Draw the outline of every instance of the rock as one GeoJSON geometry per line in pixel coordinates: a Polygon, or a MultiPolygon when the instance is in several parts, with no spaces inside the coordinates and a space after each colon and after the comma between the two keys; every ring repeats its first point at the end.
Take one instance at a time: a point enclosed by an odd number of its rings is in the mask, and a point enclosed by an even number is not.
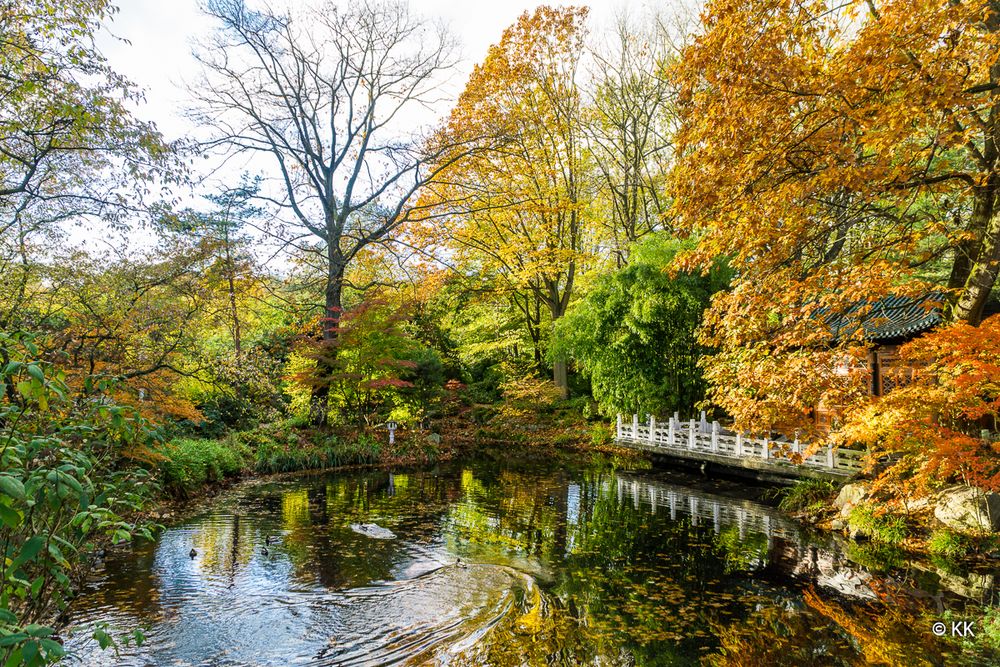
{"type": "Polygon", "coordinates": [[[393,539],[397,536],[390,530],[373,523],[366,523],[362,524],[351,524],[350,528],[357,533],[362,534],[374,539],[393,539]]]}
{"type": "Polygon", "coordinates": [[[1000,495],[993,493],[985,493],[981,490],[973,487],[959,485],[947,488],[939,493],[935,499],[934,514],[936,519],[950,529],[960,532],[1000,531],[1000,495]]]}
{"type": "Polygon", "coordinates": [[[831,530],[843,530],[846,526],[845,522],[840,519],[833,519],[831,523],[831,530]]]}
{"type": "Polygon", "coordinates": [[[436,433],[432,433],[427,436],[427,440],[435,445],[439,445],[441,442],[441,435],[436,433]]]}
{"type": "Polygon", "coordinates": [[[868,486],[863,483],[850,483],[842,487],[837,497],[834,501],[834,506],[840,510],[840,516],[846,518],[854,507],[864,500],[868,492],[868,486]]]}

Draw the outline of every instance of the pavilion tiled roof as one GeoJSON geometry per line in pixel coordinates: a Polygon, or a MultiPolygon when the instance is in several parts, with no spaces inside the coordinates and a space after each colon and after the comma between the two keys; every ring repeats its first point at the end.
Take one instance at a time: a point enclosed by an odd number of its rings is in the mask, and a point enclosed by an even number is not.
{"type": "Polygon", "coordinates": [[[877,301],[860,303],[842,315],[838,314],[827,317],[826,322],[836,338],[840,338],[842,332],[854,332],[858,323],[856,313],[863,307],[870,306],[869,310],[863,317],[861,323],[865,340],[876,341],[911,337],[929,330],[941,323],[943,317],[941,307],[944,302],[944,294],[933,292],[918,298],[891,295],[877,301]]]}

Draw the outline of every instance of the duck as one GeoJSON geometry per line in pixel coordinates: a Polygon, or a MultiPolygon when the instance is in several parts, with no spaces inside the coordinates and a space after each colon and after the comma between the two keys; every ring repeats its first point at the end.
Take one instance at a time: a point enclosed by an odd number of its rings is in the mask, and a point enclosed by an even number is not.
{"type": "Polygon", "coordinates": [[[192,548],[189,553],[190,558],[193,559],[197,556],[197,551],[193,548],[192,548]]]}
{"type": "Polygon", "coordinates": [[[269,535],[265,537],[265,543],[266,545],[270,545],[276,541],[274,537],[269,535]]]}
{"type": "Polygon", "coordinates": [[[264,546],[262,550],[263,555],[267,556],[269,553],[267,546],[264,546]]]}
{"type": "Polygon", "coordinates": [[[467,568],[467,564],[462,561],[459,557],[456,561],[456,566],[460,568],[467,568]]]}

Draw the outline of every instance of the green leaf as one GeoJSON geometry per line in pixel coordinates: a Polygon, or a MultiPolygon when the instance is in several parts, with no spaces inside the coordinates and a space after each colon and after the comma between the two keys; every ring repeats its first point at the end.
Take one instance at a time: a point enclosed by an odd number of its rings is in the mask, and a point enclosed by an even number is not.
{"type": "Polygon", "coordinates": [[[40,382],[44,382],[45,378],[44,374],[41,368],[34,364],[29,364],[27,367],[27,371],[30,376],[40,382]]]}
{"type": "Polygon", "coordinates": [[[25,563],[35,558],[44,546],[45,542],[44,538],[39,535],[35,535],[27,540],[22,547],[20,554],[12,561],[11,569],[15,571],[25,563]]]}
{"type": "Polygon", "coordinates": [[[0,647],[10,646],[18,643],[28,638],[27,634],[23,632],[20,632],[0,637],[0,647]]]}
{"type": "Polygon", "coordinates": [[[30,624],[23,629],[31,636],[38,638],[47,637],[53,634],[54,630],[50,627],[38,624],[30,624]]]}
{"type": "Polygon", "coordinates": [[[9,528],[14,529],[20,525],[22,518],[22,514],[18,511],[10,507],[0,503],[0,521],[9,528]]]}
{"type": "Polygon", "coordinates": [[[21,481],[9,475],[0,475],[0,492],[1,492],[17,500],[24,500],[25,496],[25,491],[24,486],[21,481]]]}

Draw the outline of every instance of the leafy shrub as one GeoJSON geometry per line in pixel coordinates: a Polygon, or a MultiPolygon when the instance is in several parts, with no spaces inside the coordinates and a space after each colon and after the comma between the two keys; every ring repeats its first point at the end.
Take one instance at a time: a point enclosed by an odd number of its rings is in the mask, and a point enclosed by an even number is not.
{"type": "Polygon", "coordinates": [[[906,523],[902,517],[894,516],[882,511],[874,505],[869,503],[864,503],[855,507],[851,512],[848,518],[848,524],[851,530],[870,537],[873,541],[888,545],[896,545],[903,541],[907,535],[906,523]]]}
{"type": "Polygon", "coordinates": [[[247,458],[247,449],[236,437],[223,440],[178,438],[174,440],[160,451],[166,459],[159,464],[168,490],[178,495],[187,495],[207,483],[217,482],[237,475],[244,469],[247,458]]]}
{"type": "Polygon", "coordinates": [[[808,479],[800,481],[794,485],[779,490],[778,494],[781,498],[779,506],[782,510],[789,511],[814,510],[823,508],[834,490],[834,486],[830,481],[808,479]]]}
{"type": "Polygon", "coordinates": [[[615,429],[609,424],[597,423],[592,425],[590,435],[591,444],[596,447],[608,446],[614,443],[615,435],[615,429]]]}
{"type": "MultiPolygon", "coordinates": [[[[114,404],[110,396],[117,384],[102,378],[86,378],[87,396],[76,400],[59,370],[37,360],[39,353],[30,335],[0,333],[0,449],[0,563],[0,663],[7,665],[41,665],[60,659],[64,648],[53,638],[54,630],[42,624],[66,605],[74,587],[70,576],[86,559],[100,537],[120,543],[138,537],[150,539],[155,525],[128,521],[129,516],[143,509],[157,491],[157,485],[136,458],[153,459],[151,447],[159,442],[160,433],[134,409],[114,404]]],[[[93,635],[104,646],[115,641],[101,629],[93,635]]]]}
{"type": "Polygon", "coordinates": [[[967,555],[971,546],[966,538],[961,535],[945,529],[941,529],[933,532],[928,542],[928,550],[932,555],[942,557],[949,559],[960,559],[967,555]]]}

